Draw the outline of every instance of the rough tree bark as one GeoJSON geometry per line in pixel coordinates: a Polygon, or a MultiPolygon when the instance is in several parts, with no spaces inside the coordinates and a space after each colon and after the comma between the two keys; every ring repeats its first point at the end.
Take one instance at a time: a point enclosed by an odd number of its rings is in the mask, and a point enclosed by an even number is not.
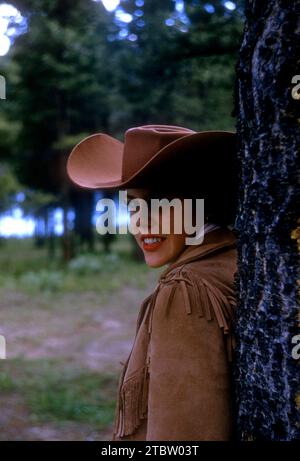
{"type": "Polygon", "coordinates": [[[299,379],[299,363],[292,356],[292,338],[299,333],[297,322],[297,277],[298,257],[296,240],[292,238],[294,230],[297,226],[297,191],[296,158],[300,140],[300,99],[292,97],[292,77],[300,73],[300,27],[299,22],[300,0],[247,0],[245,12],[246,19],[237,72],[237,100],[239,147],[239,159],[241,171],[238,214],[236,225],[239,234],[238,249],[239,276],[237,280],[238,304],[236,325],[237,343],[236,377],[238,409],[237,422],[238,437],[244,440],[293,440],[299,437],[299,415],[296,403],[296,396],[299,379]]]}

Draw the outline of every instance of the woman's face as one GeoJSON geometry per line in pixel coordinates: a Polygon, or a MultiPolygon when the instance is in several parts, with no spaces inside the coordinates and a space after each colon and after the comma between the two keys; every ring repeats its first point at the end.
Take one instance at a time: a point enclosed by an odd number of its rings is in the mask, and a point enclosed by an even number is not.
{"type": "MultiPolygon", "coordinates": [[[[160,206],[157,215],[151,212],[150,200],[148,203],[148,229],[142,229],[136,234],[134,236],[144,255],[146,264],[151,267],[160,267],[166,264],[172,263],[186,247],[185,241],[186,237],[186,233],[175,233],[174,230],[175,217],[174,212],[174,208],[170,206],[170,211],[168,214],[170,221],[170,232],[162,234],[162,222],[166,217],[163,213],[162,209],[160,206]],[[157,223],[160,231],[161,232],[153,234],[150,229],[151,223],[150,219],[157,223]]],[[[127,192],[128,200],[136,199],[143,199],[147,201],[152,198],[157,198],[157,195],[146,189],[128,189],[127,192]]],[[[172,199],[172,197],[166,197],[161,194],[159,198],[167,198],[172,199]]],[[[183,200],[181,199],[182,206],[182,213],[183,211],[183,200]]]]}

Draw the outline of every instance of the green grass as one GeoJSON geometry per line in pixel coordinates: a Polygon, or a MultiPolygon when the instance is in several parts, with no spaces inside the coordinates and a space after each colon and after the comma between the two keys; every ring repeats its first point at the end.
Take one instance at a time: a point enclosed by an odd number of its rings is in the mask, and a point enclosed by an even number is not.
{"type": "MultiPolygon", "coordinates": [[[[150,278],[157,279],[159,271],[151,271],[144,262],[138,262],[131,257],[131,240],[119,238],[113,244],[111,254],[106,254],[98,247],[94,253],[82,252],[66,265],[62,263],[59,251],[55,258],[49,259],[46,248],[35,248],[31,239],[22,240],[12,239],[0,244],[0,295],[10,323],[14,322],[15,331],[20,331],[23,355],[0,362],[0,405],[5,405],[5,396],[11,396],[10,401],[23,402],[29,416],[28,423],[29,427],[39,423],[54,423],[58,425],[70,422],[89,425],[93,428],[107,430],[113,424],[116,402],[118,377],[103,370],[97,373],[85,368],[84,362],[76,364],[77,357],[70,359],[70,351],[66,352],[62,349],[56,359],[39,359],[33,360],[26,357],[27,352],[36,340],[36,346],[42,344],[43,338],[51,337],[58,311],[62,313],[62,322],[67,322],[68,335],[76,332],[85,342],[87,333],[81,333],[81,327],[89,324],[98,308],[98,302],[92,301],[99,298],[99,309],[114,302],[114,295],[125,286],[130,286],[137,290],[136,301],[140,302],[139,289],[147,288],[150,278]],[[34,324],[37,317],[38,338],[25,336],[22,340],[22,331],[26,326],[24,320],[34,324]],[[91,304],[85,313],[86,292],[97,294],[91,297],[91,304]],[[72,293],[76,293],[76,302],[72,303],[72,293]],[[46,309],[52,315],[43,317],[46,309]]],[[[16,414],[20,411],[16,405],[16,414]]],[[[121,304],[117,297],[117,305],[121,304]]]]}
{"type": "Polygon", "coordinates": [[[5,372],[1,372],[0,370],[0,393],[3,394],[10,393],[16,390],[16,387],[14,382],[10,376],[5,372]]]}
{"type": "Polygon", "coordinates": [[[58,360],[25,360],[20,358],[5,362],[5,371],[0,371],[0,395],[20,394],[24,399],[32,422],[55,422],[59,423],[76,422],[91,424],[98,429],[104,429],[113,423],[114,418],[117,383],[118,377],[110,373],[100,374],[66,365],[58,360]]]}
{"type": "Polygon", "coordinates": [[[0,289],[19,290],[32,294],[43,292],[55,293],[62,292],[77,292],[92,291],[106,293],[111,293],[127,285],[139,288],[144,288],[147,282],[147,277],[149,269],[144,262],[138,262],[132,258],[129,240],[120,238],[113,244],[111,254],[106,254],[98,248],[94,253],[81,253],[67,264],[62,264],[60,257],[49,259],[46,248],[35,248],[32,239],[10,239],[3,243],[0,248],[0,285],[0,289]]]}

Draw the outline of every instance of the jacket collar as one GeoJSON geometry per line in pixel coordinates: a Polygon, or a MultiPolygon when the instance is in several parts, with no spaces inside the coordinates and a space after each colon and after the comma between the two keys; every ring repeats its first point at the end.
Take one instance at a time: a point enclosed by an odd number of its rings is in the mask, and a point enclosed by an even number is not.
{"type": "Polygon", "coordinates": [[[190,245],[186,247],[176,260],[167,267],[162,273],[159,278],[160,280],[164,277],[172,270],[177,267],[195,260],[201,259],[221,249],[231,248],[235,248],[237,239],[233,231],[232,231],[227,228],[220,228],[204,234],[204,238],[202,243],[198,245],[190,245]]]}

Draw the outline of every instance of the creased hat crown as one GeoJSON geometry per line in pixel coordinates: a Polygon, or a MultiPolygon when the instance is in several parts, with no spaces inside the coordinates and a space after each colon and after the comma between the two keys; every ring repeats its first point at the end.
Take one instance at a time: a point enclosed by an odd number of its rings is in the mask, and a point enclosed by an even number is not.
{"type": "Polygon", "coordinates": [[[193,130],[179,126],[163,125],[147,125],[128,129],[125,133],[125,138],[122,167],[122,180],[129,178],[138,170],[144,166],[156,153],[169,144],[178,139],[196,133],[193,130]]]}

